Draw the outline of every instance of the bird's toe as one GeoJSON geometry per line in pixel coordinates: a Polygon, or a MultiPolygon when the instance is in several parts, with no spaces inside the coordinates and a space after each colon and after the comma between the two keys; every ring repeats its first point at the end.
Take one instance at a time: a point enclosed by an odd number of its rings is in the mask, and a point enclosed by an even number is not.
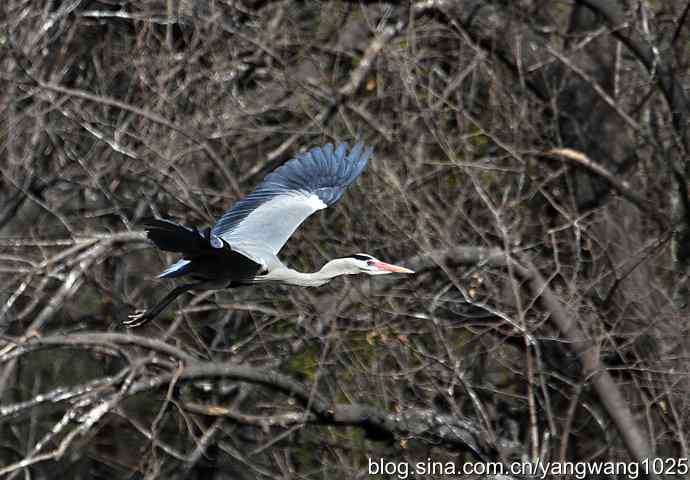
{"type": "Polygon", "coordinates": [[[124,325],[128,328],[132,328],[140,326],[147,322],[149,319],[147,315],[147,310],[137,310],[132,314],[128,315],[127,319],[123,321],[123,325],[124,325]]]}

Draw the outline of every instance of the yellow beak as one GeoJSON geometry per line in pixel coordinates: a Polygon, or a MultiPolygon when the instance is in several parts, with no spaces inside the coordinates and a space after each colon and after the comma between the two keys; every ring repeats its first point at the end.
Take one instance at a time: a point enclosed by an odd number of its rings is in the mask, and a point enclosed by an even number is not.
{"type": "Polygon", "coordinates": [[[381,270],[388,271],[394,273],[398,273],[411,274],[415,273],[413,270],[403,267],[390,264],[383,262],[376,262],[374,265],[381,270]]]}

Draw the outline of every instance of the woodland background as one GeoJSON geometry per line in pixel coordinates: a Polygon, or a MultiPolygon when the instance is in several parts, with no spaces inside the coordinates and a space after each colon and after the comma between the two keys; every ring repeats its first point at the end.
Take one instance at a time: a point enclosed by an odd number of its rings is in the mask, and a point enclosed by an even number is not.
{"type": "Polygon", "coordinates": [[[88,478],[148,479],[367,478],[367,460],[456,462],[593,461],[687,457],[690,430],[688,288],[690,252],[690,102],[690,2],[684,0],[452,1],[373,2],[369,1],[3,0],[0,15],[0,476],[17,479],[88,478]],[[314,271],[329,259],[362,251],[418,270],[417,275],[395,278],[341,278],[322,288],[259,287],[183,296],[152,325],[128,332],[120,323],[135,309],[154,304],[172,285],[152,278],[172,259],[147,243],[137,221],[153,214],[204,227],[299,149],[357,138],[376,148],[367,170],[336,207],[317,214],[298,230],[280,256],[296,270],[314,271]]]}

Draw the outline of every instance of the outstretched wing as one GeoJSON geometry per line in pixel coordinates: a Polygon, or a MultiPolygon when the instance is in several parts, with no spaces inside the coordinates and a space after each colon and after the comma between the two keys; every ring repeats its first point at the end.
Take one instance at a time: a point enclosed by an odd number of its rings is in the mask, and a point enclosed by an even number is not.
{"type": "Polygon", "coordinates": [[[348,146],[343,142],[334,150],[332,143],[300,154],[269,174],[253,192],[242,199],[223,215],[213,227],[211,233],[224,239],[231,245],[254,245],[257,250],[267,250],[276,255],[297,228],[309,215],[338,201],[346,189],[360,175],[373,151],[371,148],[365,149],[362,143],[355,145],[346,157],[348,146]]]}

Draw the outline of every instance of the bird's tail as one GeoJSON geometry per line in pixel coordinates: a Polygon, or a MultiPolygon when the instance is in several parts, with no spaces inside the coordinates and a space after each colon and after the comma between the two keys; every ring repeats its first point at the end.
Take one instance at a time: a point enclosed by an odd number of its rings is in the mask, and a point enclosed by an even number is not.
{"type": "Polygon", "coordinates": [[[148,238],[160,249],[164,251],[180,253],[187,257],[192,257],[203,253],[211,248],[208,238],[205,238],[202,233],[197,230],[189,228],[168,220],[155,218],[147,218],[142,223],[146,231],[148,238]]]}
{"type": "Polygon", "coordinates": [[[168,267],[156,277],[160,278],[173,278],[182,276],[190,273],[192,262],[186,259],[181,259],[176,262],[168,267]]]}
{"type": "Polygon", "coordinates": [[[170,266],[160,274],[158,278],[171,278],[186,275],[194,270],[194,259],[203,259],[218,252],[225,245],[219,237],[212,235],[209,228],[203,232],[183,226],[169,220],[150,217],[141,222],[146,230],[147,236],[158,248],[164,251],[180,253],[184,258],[170,266]]]}

